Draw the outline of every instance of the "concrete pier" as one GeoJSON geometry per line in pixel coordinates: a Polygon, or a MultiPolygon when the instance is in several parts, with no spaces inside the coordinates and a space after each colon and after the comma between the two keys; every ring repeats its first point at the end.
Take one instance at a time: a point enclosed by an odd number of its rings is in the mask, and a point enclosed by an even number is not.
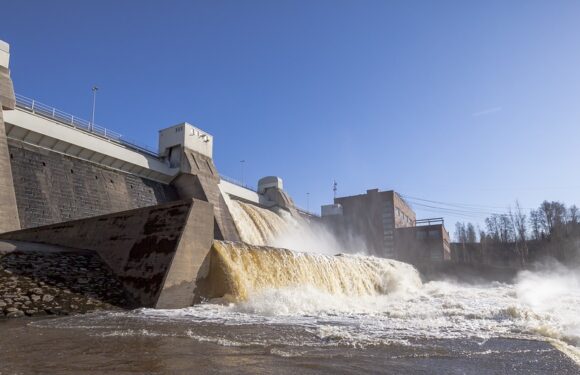
{"type": "Polygon", "coordinates": [[[188,200],[84,219],[1,234],[0,240],[8,240],[46,244],[95,252],[108,266],[120,281],[135,306],[162,308],[181,308],[193,305],[197,277],[204,277],[203,265],[209,253],[213,239],[213,207],[206,202],[195,200],[188,200]]]}
{"type": "Polygon", "coordinates": [[[9,69],[9,45],[0,40],[0,232],[11,230],[19,229],[20,225],[10,160],[10,154],[8,148],[3,112],[15,109],[15,95],[9,69]]]}

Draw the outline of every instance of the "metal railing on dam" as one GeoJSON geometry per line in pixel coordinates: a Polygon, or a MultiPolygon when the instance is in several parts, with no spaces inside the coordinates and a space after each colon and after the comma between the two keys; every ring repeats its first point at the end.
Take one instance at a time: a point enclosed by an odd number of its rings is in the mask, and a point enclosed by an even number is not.
{"type": "Polygon", "coordinates": [[[125,137],[119,133],[90,122],[79,117],[72,115],[60,110],[19,94],[16,94],[16,104],[17,108],[27,111],[36,115],[42,116],[56,121],[62,124],[90,133],[94,135],[130,148],[147,154],[151,156],[158,157],[158,151],[148,146],[138,144],[134,141],[125,137]]]}
{"type": "MultiPolygon", "coordinates": [[[[93,123],[82,118],[65,112],[58,109],[22,95],[16,93],[16,108],[44,118],[58,122],[60,124],[88,133],[92,135],[131,149],[139,153],[146,154],[164,162],[159,156],[157,150],[147,146],[141,145],[119,133],[93,123]]],[[[257,193],[257,188],[230,177],[220,174],[221,179],[235,185],[253,192],[257,193]]],[[[304,215],[313,216],[319,216],[318,214],[298,207],[295,208],[304,215]]]]}
{"type": "Polygon", "coordinates": [[[241,182],[240,181],[230,177],[224,175],[220,173],[220,177],[221,179],[238,186],[252,191],[257,193],[257,189],[254,187],[241,182]]]}

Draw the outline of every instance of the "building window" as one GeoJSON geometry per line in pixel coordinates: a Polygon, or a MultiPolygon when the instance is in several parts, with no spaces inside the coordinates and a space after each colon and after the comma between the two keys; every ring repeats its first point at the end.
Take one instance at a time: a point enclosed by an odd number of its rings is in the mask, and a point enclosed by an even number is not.
{"type": "Polygon", "coordinates": [[[430,230],[429,233],[429,238],[441,238],[441,232],[437,230],[430,230]]]}

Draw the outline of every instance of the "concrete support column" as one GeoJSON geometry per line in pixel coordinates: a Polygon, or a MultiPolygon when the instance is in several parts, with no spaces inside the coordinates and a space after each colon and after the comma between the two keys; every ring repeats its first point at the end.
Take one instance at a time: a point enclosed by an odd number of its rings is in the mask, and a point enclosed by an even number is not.
{"type": "Polygon", "coordinates": [[[215,231],[214,235],[216,239],[232,241],[240,241],[233,219],[218,186],[219,180],[219,176],[213,163],[212,159],[193,150],[185,149],[183,152],[182,164],[181,168],[183,172],[171,183],[177,190],[180,199],[189,199],[193,198],[207,201],[213,205],[215,222],[214,227],[215,231]]]}
{"type": "Polygon", "coordinates": [[[0,233],[20,229],[20,225],[10,160],[10,155],[7,142],[6,133],[3,117],[3,110],[14,110],[15,102],[15,96],[12,81],[8,70],[9,54],[9,45],[0,40],[0,233]]]}

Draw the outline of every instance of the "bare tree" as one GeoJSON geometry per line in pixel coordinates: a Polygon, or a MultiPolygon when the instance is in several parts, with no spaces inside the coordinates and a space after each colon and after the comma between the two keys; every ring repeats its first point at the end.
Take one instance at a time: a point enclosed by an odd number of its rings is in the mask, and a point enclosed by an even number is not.
{"type": "Polygon", "coordinates": [[[477,241],[477,237],[474,225],[472,223],[468,223],[466,229],[466,239],[468,243],[476,243],[477,241]]]}
{"type": "Polygon", "coordinates": [[[485,222],[489,239],[493,241],[494,242],[500,242],[500,232],[499,215],[493,214],[493,215],[485,219],[485,222]]]}
{"type": "Polygon", "coordinates": [[[574,224],[574,225],[578,223],[578,209],[576,205],[571,205],[573,206],[570,206],[568,211],[569,211],[568,215],[569,221],[570,223],[574,224]]]}
{"type": "Polygon", "coordinates": [[[531,210],[530,213],[530,218],[529,218],[532,234],[532,238],[536,240],[539,240],[542,234],[542,229],[544,225],[542,221],[543,217],[540,212],[539,210],[531,210]]]}
{"type": "Polygon", "coordinates": [[[539,211],[542,218],[542,223],[546,233],[551,237],[557,237],[564,233],[567,220],[567,211],[565,205],[559,202],[555,201],[550,202],[544,201],[540,206],[539,211]]]}
{"type": "Polygon", "coordinates": [[[547,235],[551,235],[553,231],[554,225],[554,213],[552,203],[547,201],[543,201],[538,210],[542,218],[541,222],[547,235]]]}
{"type": "Polygon", "coordinates": [[[479,240],[482,245],[485,241],[487,237],[485,230],[481,229],[479,225],[477,225],[477,231],[479,236],[479,240]]]}
{"type": "Polygon", "coordinates": [[[516,250],[520,258],[520,261],[522,265],[526,262],[528,257],[527,236],[526,215],[524,214],[518,201],[516,199],[515,207],[515,211],[512,213],[510,209],[510,214],[516,233],[516,250]]]}
{"type": "Polygon", "coordinates": [[[515,206],[515,210],[512,215],[515,228],[519,241],[525,242],[527,238],[527,228],[526,224],[527,220],[526,215],[524,214],[518,201],[516,200],[515,206]]]}
{"type": "Polygon", "coordinates": [[[500,238],[502,243],[507,243],[515,241],[515,229],[510,215],[506,214],[502,214],[500,217],[500,238]]]}
{"type": "Polygon", "coordinates": [[[575,205],[571,205],[568,210],[568,222],[575,224],[579,223],[578,222],[578,207],[575,205]]]}
{"type": "Polygon", "coordinates": [[[463,223],[457,222],[455,226],[455,233],[456,241],[460,243],[465,244],[467,241],[467,234],[466,227],[465,223],[463,223]]]}
{"type": "Polygon", "coordinates": [[[493,214],[485,220],[489,235],[494,242],[504,243],[515,242],[515,229],[510,215],[506,214],[493,214]]]}

